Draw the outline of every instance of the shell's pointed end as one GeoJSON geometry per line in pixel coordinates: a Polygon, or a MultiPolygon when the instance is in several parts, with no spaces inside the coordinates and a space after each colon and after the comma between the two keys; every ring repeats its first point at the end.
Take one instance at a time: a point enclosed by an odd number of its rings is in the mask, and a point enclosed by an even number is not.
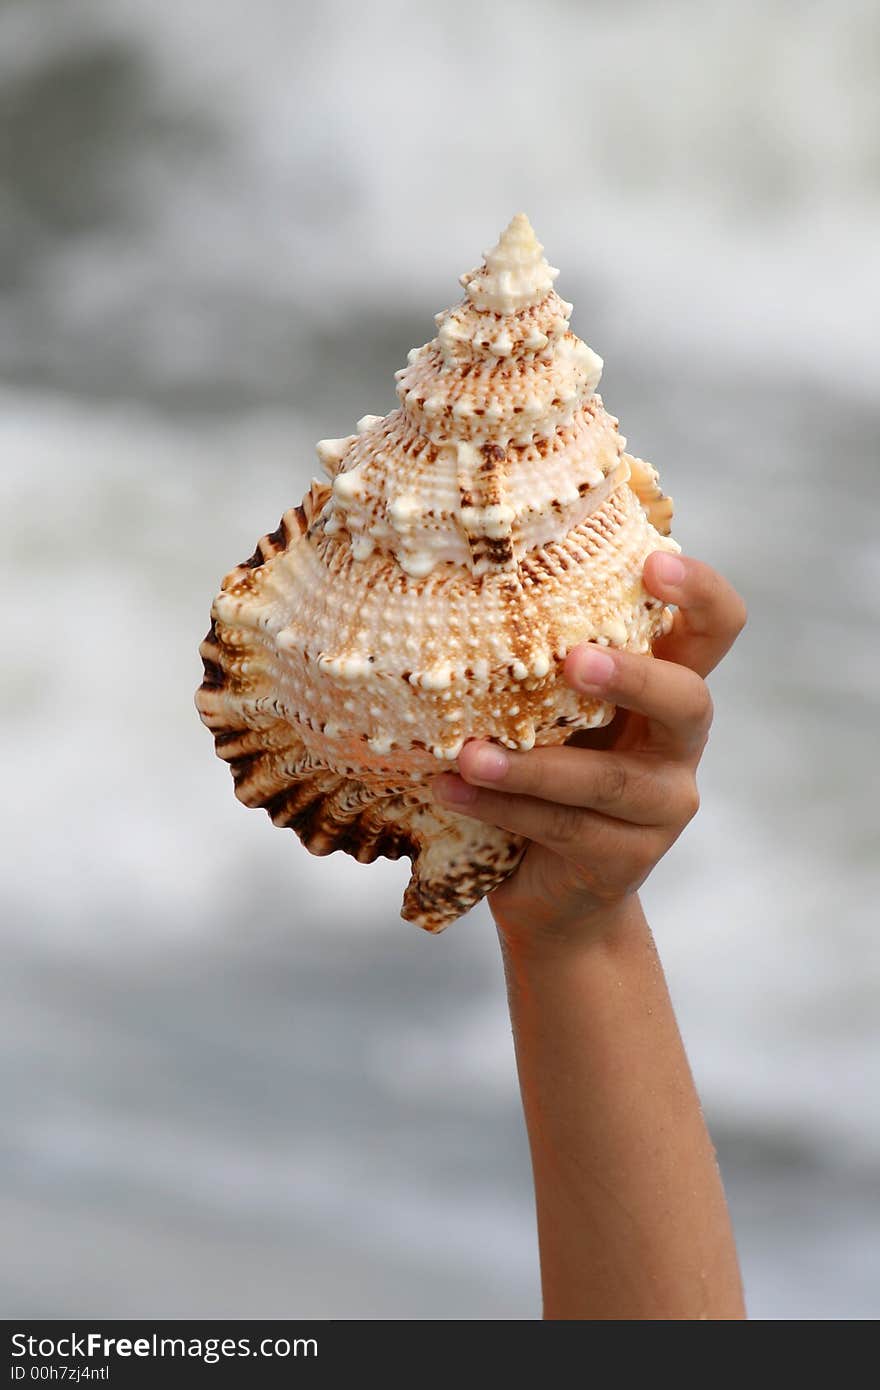
{"type": "Polygon", "coordinates": [[[465,279],[467,295],[474,307],[481,311],[509,315],[541,302],[552,289],[553,281],[558,273],[543,257],[543,249],[526,214],[519,211],[510,221],[494,247],[485,253],[483,266],[465,279]]]}
{"type": "Polygon", "coordinates": [[[497,245],[486,256],[487,264],[490,257],[502,255],[506,258],[512,255],[530,259],[539,258],[543,252],[543,246],[538,240],[528,216],[523,212],[517,212],[500,235],[497,245]]]}

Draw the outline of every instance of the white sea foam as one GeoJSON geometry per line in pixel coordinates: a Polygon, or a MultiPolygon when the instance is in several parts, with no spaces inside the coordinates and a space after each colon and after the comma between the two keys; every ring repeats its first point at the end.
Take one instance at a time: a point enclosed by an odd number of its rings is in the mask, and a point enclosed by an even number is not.
{"type": "MultiPolygon", "coordinates": [[[[385,292],[403,302],[446,303],[457,272],[515,209],[524,208],[564,274],[559,286],[577,302],[576,329],[602,352],[621,323],[646,362],[671,352],[697,366],[709,355],[733,375],[753,371],[835,383],[840,390],[868,394],[876,383],[876,233],[880,195],[875,168],[877,9],[869,0],[810,6],[796,18],[785,3],[596,5],[488,3],[467,11],[467,42],[460,42],[456,7],[413,8],[401,27],[396,0],[357,7],[339,0],[305,11],[282,0],[217,6],[206,0],[146,8],[135,0],[91,0],[75,25],[6,18],[5,67],[14,74],[94,37],[129,41],[151,60],[156,101],[214,124],[217,144],[197,160],[151,158],[137,162],[138,194],[151,208],[136,240],[113,234],[70,242],[52,257],[51,301],[72,334],[94,334],[109,319],[159,379],[233,361],[243,341],[217,332],[205,300],[263,301],[267,294],[331,322],[385,292]],[[541,90],[540,104],[518,99],[518,91],[541,90]],[[454,53],[455,93],[448,91],[454,53]]],[[[21,325],[8,314],[6,332],[21,336],[21,325]]],[[[236,360],[246,376],[249,353],[236,360]]]]}

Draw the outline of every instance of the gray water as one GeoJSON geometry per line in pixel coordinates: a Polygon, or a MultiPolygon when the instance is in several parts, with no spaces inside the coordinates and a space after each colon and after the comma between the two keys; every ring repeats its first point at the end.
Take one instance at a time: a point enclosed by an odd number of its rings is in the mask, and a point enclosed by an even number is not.
{"type": "Polygon", "coordinates": [[[199,644],[218,579],[301,493],[314,469],[313,442],[394,405],[392,373],[514,210],[528,210],[575,306],[574,328],[607,359],[602,391],[636,451],[653,458],[678,503],[677,538],[726,573],[749,601],[750,627],[712,683],[718,714],[702,777],[703,811],[644,891],[729,1188],[753,1315],[765,1318],[871,1318],[880,1312],[876,744],[878,663],[876,243],[880,181],[876,7],[787,4],[464,6],[246,4],[42,3],[0,6],[0,551],[4,604],[2,1092],[0,1305],[8,1316],[536,1317],[539,1308],[530,1179],[496,944],[484,906],[436,940],[397,919],[404,867],[316,859],[237,802],[192,708],[199,644]]]}

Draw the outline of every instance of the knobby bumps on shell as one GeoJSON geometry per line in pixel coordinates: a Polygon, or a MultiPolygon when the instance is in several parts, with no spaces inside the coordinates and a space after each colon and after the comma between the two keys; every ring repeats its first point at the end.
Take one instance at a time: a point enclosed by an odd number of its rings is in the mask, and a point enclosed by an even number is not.
{"type": "Polygon", "coordinates": [[[564,742],[574,731],[602,725],[613,716],[613,706],[576,695],[562,680],[561,666],[570,648],[585,640],[643,653],[669,624],[669,613],[642,590],[645,557],[657,548],[678,549],[668,535],[672,507],[652,466],[625,453],[625,442],[596,392],[603,363],[569,328],[572,307],[553,291],[555,276],[525,215],[518,214],[479,268],[464,275],[462,302],[436,316],[437,336],[408,355],[408,365],[397,373],[399,406],[384,417],[365,416],[351,435],[319,442],[318,455],[330,481],[314,481],[307,495],[223,582],[201,650],[206,674],[195,701],[245,805],[265,808],[276,825],[292,828],[313,854],[343,850],[361,861],[408,856],[413,864],[402,915],[430,931],[440,931],[500,883],[517,866],[525,845],[519,838],[441,808],[430,795],[433,774],[454,768],[464,740],[479,736],[516,749],[564,742]]]}

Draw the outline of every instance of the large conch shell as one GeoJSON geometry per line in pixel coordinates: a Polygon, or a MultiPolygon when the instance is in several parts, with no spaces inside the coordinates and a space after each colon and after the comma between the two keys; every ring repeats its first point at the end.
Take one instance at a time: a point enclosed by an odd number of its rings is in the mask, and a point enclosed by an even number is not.
{"type": "Polygon", "coordinates": [[[523,839],[444,809],[432,799],[431,776],[454,767],[464,740],[476,735],[518,750],[563,742],[575,731],[604,725],[614,706],[577,695],[562,679],[561,664],[572,646],[586,640],[643,654],[669,625],[670,613],[641,587],[643,562],[654,549],[679,549],[666,538],[672,509],[651,466],[624,453],[625,442],[596,392],[602,361],[568,328],[572,307],[553,292],[554,277],[526,216],[518,214],[480,268],[461,277],[467,293],[457,306],[436,316],[437,337],[409,354],[408,366],[397,374],[400,406],[385,417],[365,416],[354,435],[318,443],[318,455],[333,485],[314,481],[308,494],[226,579],[213,605],[211,629],[201,648],[206,673],[196,704],[234,778],[236,796],[248,806],[265,807],[275,825],[291,827],[315,855],[341,849],[363,862],[409,855],[413,865],[401,915],[432,932],[441,930],[503,881],[524,853],[523,839]]]}

